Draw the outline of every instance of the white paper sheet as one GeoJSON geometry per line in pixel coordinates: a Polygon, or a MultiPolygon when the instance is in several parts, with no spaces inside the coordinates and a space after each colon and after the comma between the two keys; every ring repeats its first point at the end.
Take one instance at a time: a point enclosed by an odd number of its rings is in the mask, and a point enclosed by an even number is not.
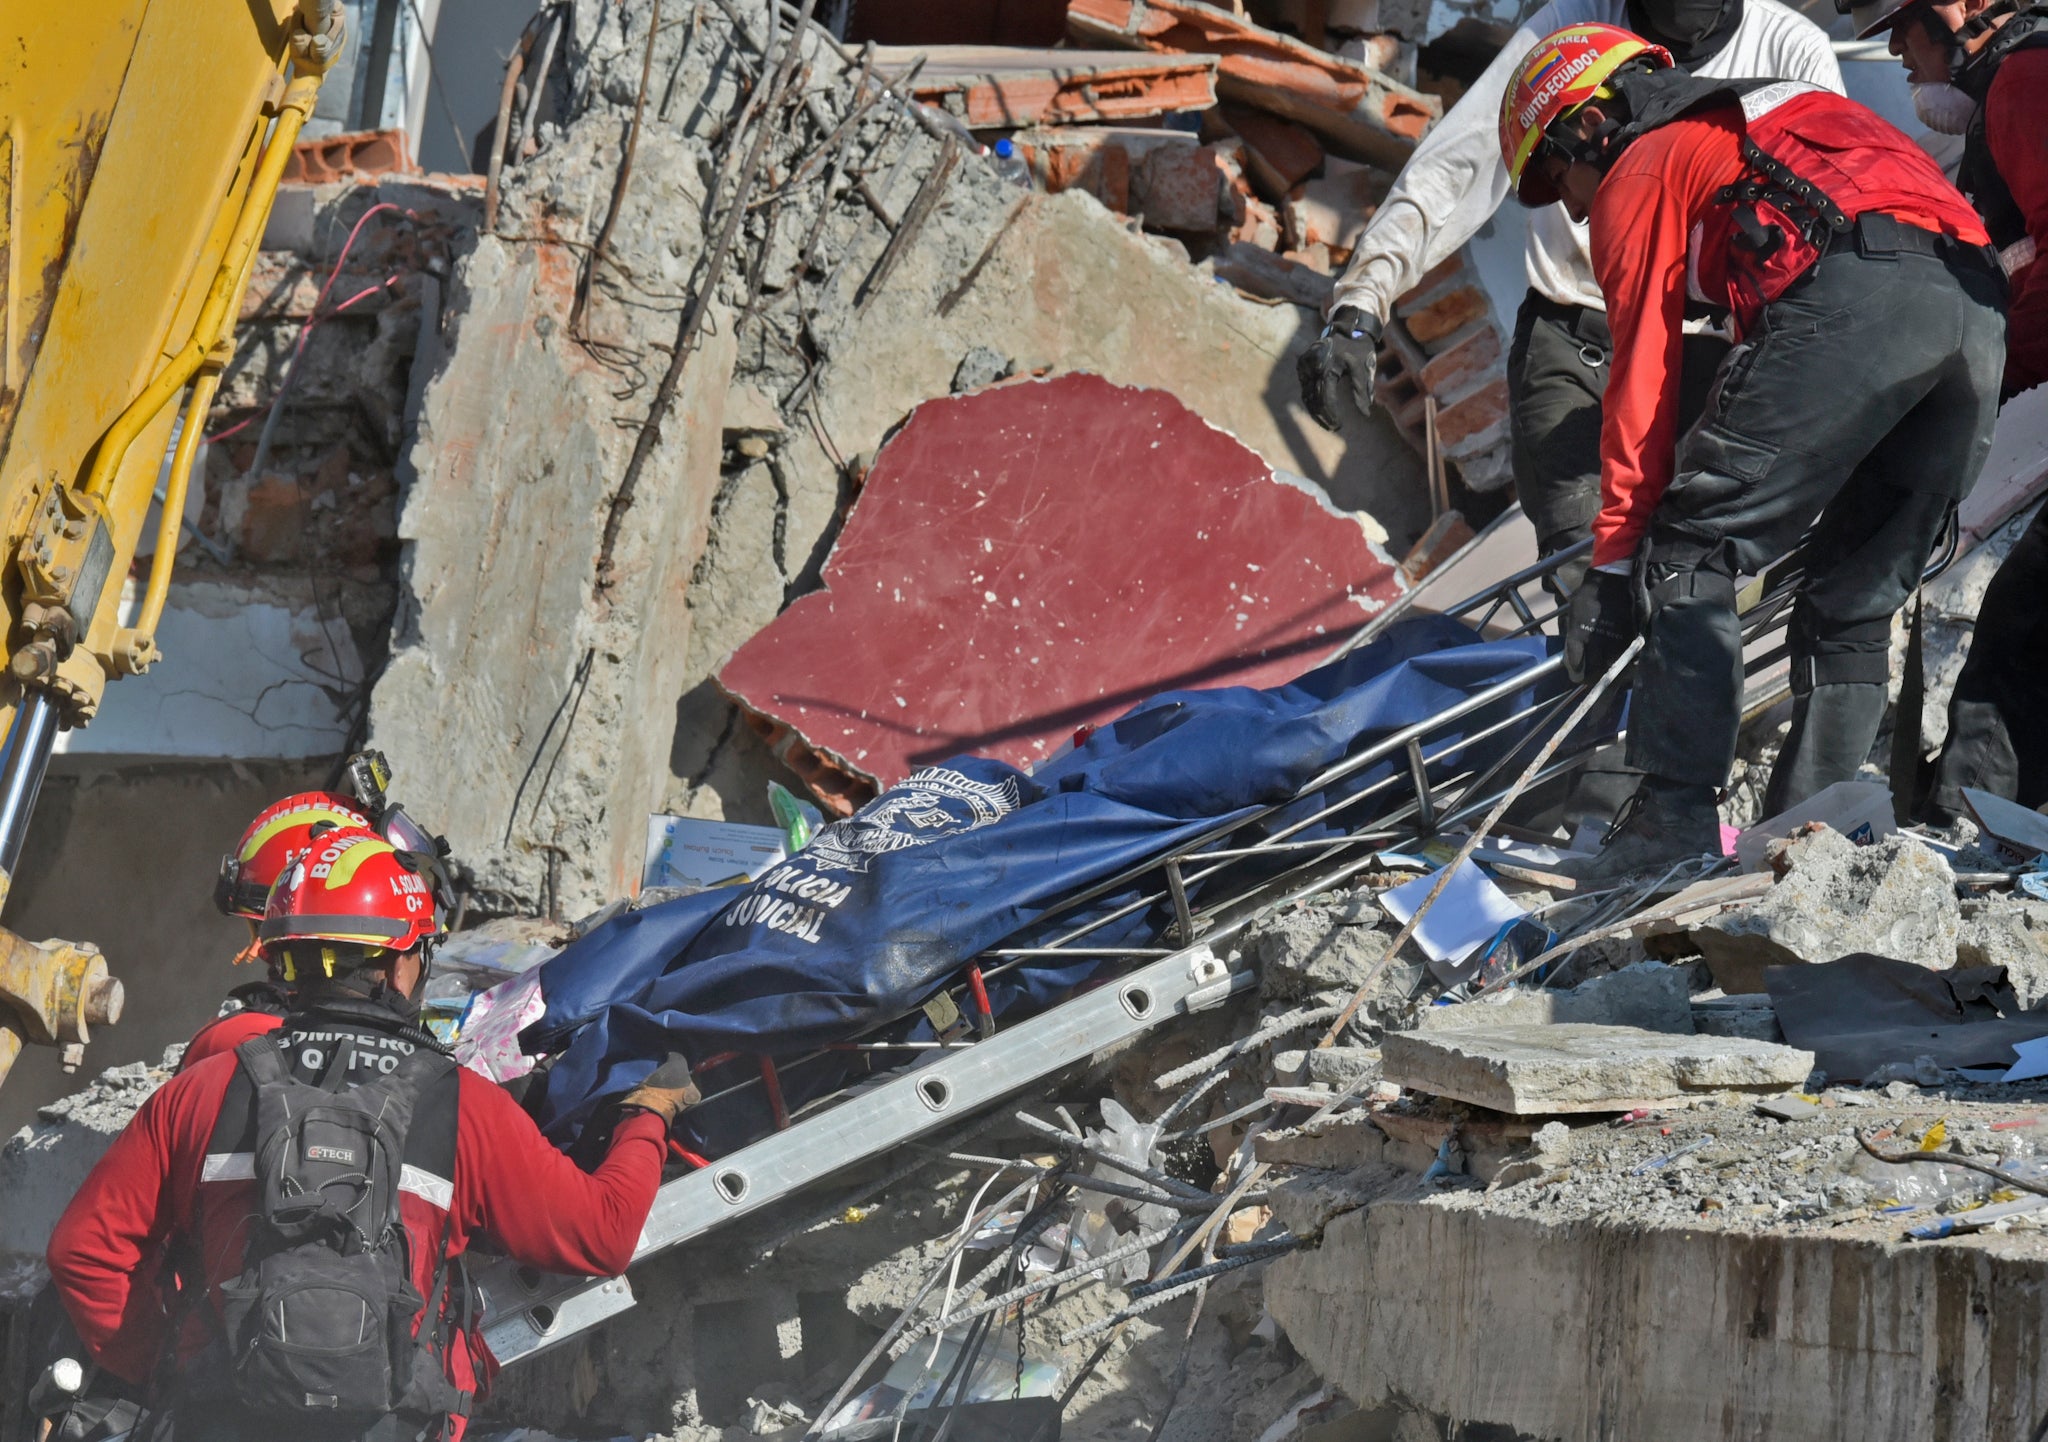
{"type": "MultiPolygon", "coordinates": [[[[1457,968],[1505,924],[1526,914],[1469,860],[1457,872],[1417,929],[1415,940],[1432,960],[1457,968]]],[[[1427,897],[1442,871],[1430,873],[1380,894],[1381,903],[1397,923],[1405,923],[1427,897]]]]}

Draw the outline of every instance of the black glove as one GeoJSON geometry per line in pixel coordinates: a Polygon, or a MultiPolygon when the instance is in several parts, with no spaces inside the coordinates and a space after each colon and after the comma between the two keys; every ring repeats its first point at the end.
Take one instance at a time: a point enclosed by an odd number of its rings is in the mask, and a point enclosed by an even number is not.
{"type": "Polygon", "coordinates": [[[1336,433],[1341,427],[1338,397],[1349,394],[1362,414],[1369,413],[1373,397],[1378,345],[1383,329],[1381,321],[1356,307],[1344,306],[1333,313],[1318,340],[1298,357],[1298,379],[1303,402],[1313,419],[1325,429],[1336,433]]]}
{"type": "Polygon", "coordinates": [[[1564,664],[1567,677],[1576,684],[1603,676],[1641,631],[1634,582],[1630,574],[1590,570],[1570,598],[1564,645],[1564,664]]]}
{"type": "Polygon", "coordinates": [[[646,1110],[662,1118],[666,1124],[672,1125],[681,1112],[701,1101],[701,1094],[693,1082],[689,1060],[681,1054],[670,1053],[664,1062],[622,1099],[621,1108],[646,1110]]]}

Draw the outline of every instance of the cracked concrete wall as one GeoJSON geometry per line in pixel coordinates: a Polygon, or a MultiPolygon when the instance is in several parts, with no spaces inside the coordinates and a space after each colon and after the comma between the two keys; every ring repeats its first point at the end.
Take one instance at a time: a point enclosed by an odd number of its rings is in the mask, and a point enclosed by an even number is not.
{"type": "MultiPolygon", "coordinates": [[[[694,357],[619,535],[609,589],[596,591],[604,522],[638,428],[616,398],[621,376],[567,331],[577,272],[571,251],[557,244],[486,237],[458,269],[449,362],[429,384],[413,459],[418,475],[400,518],[408,591],[394,638],[394,655],[372,698],[370,736],[405,779],[407,804],[444,830],[484,906],[518,910],[549,899],[574,909],[635,889],[647,812],[660,805],[690,621],[683,590],[704,542],[717,481],[722,401],[734,353],[729,325],[715,323],[694,357]]],[[[633,320],[597,309],[590,332],[621,348],[637,338],[633,320]]]]}
{"type": "Polygon", "coordinates": [[[1318,1249],[1277,1259],[1265,1277],[1266,1306],[1297,1349],[1326,1377],[1364,1408],[1399,1401],[1462,1421],[1505,1425],[1536,1437],[1612,1442],[1667,1438],[1819,1442],[2000,1442],[2029,1435],[2048,1400],[2041,1362],[2048,1325],[2048,1266],[2037,1238],[1989,1237],[1963,1247],[1882,1241],[1847,1230],[1750,1234],[1675,1226],[1554,1224],[1488,1213],[1486,1198],[1469,1194],[1435,1201],[1374,1203],[1330,1221],[1318,1249]]]}

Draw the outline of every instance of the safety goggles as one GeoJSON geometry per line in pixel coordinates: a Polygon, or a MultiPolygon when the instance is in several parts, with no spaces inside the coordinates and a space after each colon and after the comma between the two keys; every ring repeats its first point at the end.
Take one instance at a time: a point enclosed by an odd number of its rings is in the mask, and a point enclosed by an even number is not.
{"type": "Polygon", "coordinates": [[[379,834],[410,861],[421,874],[427,877],[444,914],[453,914],[455,900],[455,889],[452,877],[443,858],[444,842],[409,816],[400,805],[392,804],[384,809],[376,824],[379,834]]]}
{"type": "Polygon", "coordinates": [[[214,905],[225,916],[247,915],[262,916],[267,906],[268,888],[243,877],[243,864],[237,856],[223,855],[214,890],[214,905]]]}

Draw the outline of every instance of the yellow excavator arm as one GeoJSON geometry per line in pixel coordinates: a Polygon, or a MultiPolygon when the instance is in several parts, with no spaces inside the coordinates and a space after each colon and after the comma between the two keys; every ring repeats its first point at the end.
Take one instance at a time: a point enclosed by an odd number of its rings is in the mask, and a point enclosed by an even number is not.
{"type": "MultiPolygon", "coordinates": [[[[4,904],[58,731],[90,723],[109,679],[141,673],[158,659],[154,633],[164,606],[193,462],[219,377],[232,354],[235,321],[280,177],[344,37],[341,0],[34,0],[6,6],[0,20],[0,658],[0,906],[4,904]],[[175,421],[184,417],[160,507],[159,536],[135,614],[123,615],[123,593],[175,421]]],[[[92,1027],[118,1020],[122,990],[89,943],[28,942],[0,930],[0,1082],[25,1043],[60,1046],[75,1066],[92,1027]]]]}

